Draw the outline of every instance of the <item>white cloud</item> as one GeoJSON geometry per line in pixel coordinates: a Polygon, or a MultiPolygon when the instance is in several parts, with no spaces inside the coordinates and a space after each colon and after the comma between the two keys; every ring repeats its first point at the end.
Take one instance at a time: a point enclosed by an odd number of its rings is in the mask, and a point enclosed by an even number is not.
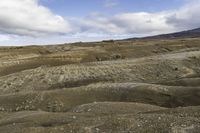
{"type": "Polygon", "coordinates": [[[140,13],[124,13],[117,15],[112,18],[111,22],[114,23],[126,33],[130,33],[145,34],[145,33],[152,34],[168,32],[176,30],[174,28],[174,27],[166,23],[166,18],[169,14],[168,12],[152,13],[142,12],[138,12],[140,13]]]}
{"type": "Polygon", "coordinates": [[[163,11],[151,13],[147,12],[136,12],[122,13],[111,16],[107,16],[100,14],[95,13],[78,20],[80,23],[79,27],[80,26],[83,32],[88,31],[86,32],[93,31],[102,32],[116,34],[130,34],[151,35],[174,32],[184,30],[200,27],[200,0],[187,0],[185,6],[181,7],[178,9],[163,11]]]}
{"type": "Polygon", "coordinates": [[[82,32],[98,32],[96,33],[100,32],[113,33],[118,33],[123,32],[121,28],[116,25],[116,24],[111,21],[112,18],[110,18],[100,14],[101,13],[93,13],[83,18],[76,19],[74,20],[79,22],[78,25],[80,28],[82,32]]]}
{"type": "Polygon", "coordinates": [[[154,13],[140,12],[137,13],[125,13],[117,14],[111,17],[102,15],[100,14],[93,14],[81,19],[75,20],[80,22],[80,25],[82,32],[102,32],[110,34],[144,34],[142,35],[149,34],[155,34],[164,33],[168,32],[175,31],[175,27],[171,25],[170,25],[166,22],[166,18],[171,14],[167,12],[154,13]]]}
{"type": "Polygon", "coordinates": [[[11,37],[10,39],[10,36],[6,35],[0,35],[0,42],[3,42],[10,41],[11,37]]]}
{"type": "Polygon", "coordinates": [[[173,12],[172,13],[167,19],[167,24],[172,25],[178,29],[184,29],[199,28],[200,26],[200,0],[190,0],[185,6],[173,12]]]}
{"type": "Polygon", "coordinates": [[[71,30],[69,25],[67,21],[62,18],[61,16],[53,14],[49,9],[41,5],[39,5],[39,1],[37,0],[1,0],[0,3],[0,32],[3,33],[19,35],[32,36],[37,36],[53,34],[61,34],[69,32],[71,30]]]}

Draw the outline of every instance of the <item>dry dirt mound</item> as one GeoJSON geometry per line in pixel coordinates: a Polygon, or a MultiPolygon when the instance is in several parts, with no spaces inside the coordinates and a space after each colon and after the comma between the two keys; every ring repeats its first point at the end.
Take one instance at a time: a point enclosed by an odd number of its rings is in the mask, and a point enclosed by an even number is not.
{"type": "Polygon", "coordinates": [[[57,133],[94,133],[110,133],[147,133],[145,132],[154,133],[166,132],[177,133],[194,133],[199,132],[200,128],[200,49],[200,38],[187,38],[176,40],[149,40],[121,41],[111,41],[91,43],[81,43],[52,46],[6,47],[0,48],[0,133],[50,133],[48,132],[57,133]]]}

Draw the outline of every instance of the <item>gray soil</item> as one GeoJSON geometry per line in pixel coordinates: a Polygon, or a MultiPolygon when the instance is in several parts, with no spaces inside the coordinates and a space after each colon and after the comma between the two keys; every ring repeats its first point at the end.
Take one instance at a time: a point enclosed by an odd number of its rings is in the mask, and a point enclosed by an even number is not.
{"type": "Polygon", "coordinates": [[[10,47],[0,47],[0,133],[102,133],[199,133],[200,129],[200,38],[185,38],[184,39],[162,40],[146,40],[106,41],[102,42],[69,44],[46,46],[10,47]]]}

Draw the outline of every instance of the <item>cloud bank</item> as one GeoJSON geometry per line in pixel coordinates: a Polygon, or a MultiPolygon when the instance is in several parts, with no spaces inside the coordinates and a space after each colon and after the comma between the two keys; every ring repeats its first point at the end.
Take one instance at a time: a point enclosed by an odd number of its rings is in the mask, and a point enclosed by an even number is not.
{"type": "Polygon", "coordinates": [[[199,28],[200,26],[200,0],[190,0],[190,1],[188,0],[188,3],[183,7],[178,10],[171,12],[171,13],[166,19],[166,23],[169,25],[171,25],[177,28],[178,29],[184,29],[199,28]]]}
{"type": "Polygon", "coordinates": [[[1,0],[0,3],[0,31],[3,35],[3,33],[19,35],[32,36],[39,36],[53,34],[61,34],[69,32],[71,27],[69,26],[68,22],[61,17],[61,16],[53,14],[49,9],[41,5],[39,5],[39,1],[37,0],[1,0]]]}
{"type": "MultiPolygon", "coordinates": [[[[79,17],[73,16],[73,18],[65,18],[67,17],[57,15],[50,11],[50,9],[39,4],[39,0],[0,0],[0,44],[7,44],[12,41],[18,43],[23,42],[32,44],[40,42],[48,43],[55,42],[60,43],[59,38],[64,42],[66,37],[66,42],[76,41],[94,41],[94,37],[97,40],[104,39],[121,37],[121,38],[151,35],[153,35],[174,32],[178,31],[191,29],[200,27],[200,0],[187,0],[184,6],[173,10],[169,10],[156,12],[122,12],[111,16],[107,14],[103,14],[96,12],[92,13],[81,18],[79,17]]],[[[106,4],[101,6],[112,7],[117,5],[111,0],[107,0],[106,4]]],[[[117,3],[119,7],[121,3],[117,3]]]]}
{"type": "Polygon", "coordinates": [[[167,23],[167,18],[169,17],[169,13],[165,12],[161,13],[154,13],[140,12],[138,13],[125,13],[117,14],[111,17],[109,17],[99,14],[93,14],[79,20],[81,29],[84,33],[85,31],[92,32],[90,31],[95,32],[95,31],[107,33],[112,34],[156,34],[169,32],[174,31],[176,31],[176,28],[174,26],[167,23]]]}
{"type": "Polygon", "coordinates": [[[100,13],[93,13],[81,19],[77,20],[77,21],[81,22],[79,26],[80,26],[83,32],[88,31],[95,31],[114,34],[129,34],[148,35],[152,35],[166,33],[174,32],[178,31],[191,29],[200,27],[200,0],[189,0],[191,1],[187,1],[185,5],[181,8],[172,10],[156,12],[152,13],[146,12],[135,12],[123,13],[117,14],[113,16],[106,16],[100,13]]]}

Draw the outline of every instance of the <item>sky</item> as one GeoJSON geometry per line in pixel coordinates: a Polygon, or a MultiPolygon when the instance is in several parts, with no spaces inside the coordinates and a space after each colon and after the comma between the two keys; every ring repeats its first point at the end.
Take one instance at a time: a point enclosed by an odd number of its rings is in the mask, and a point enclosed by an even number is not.
{"type": "Polygon", "coordinates": [[[98,41],[110,39],[120,39],[134,37],[138,37],[154,35],[175,32],[196,28],[200,28],[200,0],[0,0],[0,46],[21,45],[34,45],[57,44],[73,42],[98,41]]]}

